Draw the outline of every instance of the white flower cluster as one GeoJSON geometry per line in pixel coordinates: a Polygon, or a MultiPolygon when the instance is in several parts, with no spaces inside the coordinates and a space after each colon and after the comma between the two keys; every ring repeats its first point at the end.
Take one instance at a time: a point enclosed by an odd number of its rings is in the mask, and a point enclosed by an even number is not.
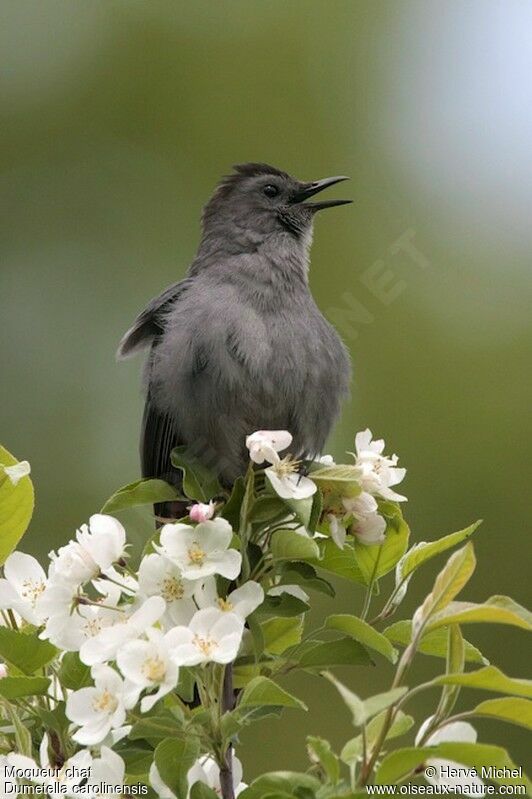
{"type": "MultiPolygon", "coordinates": [[[[195,526],[179,523],[164,525],[154,552],[144,556],[135,577],[127,572],[125,530],[118,520],[108,515],[96,514],[76,533],[76,538],[52,554],[47,576],[34,557],[16,551],[7,559],[0,585],[0,609],[13,613],[16,621],[43,627],[40,635],[63,651],[77,651],[82,662],[91,667],[92,685],[67,693],[66,716],[72,723],[72,739],[83,748],[66,765],[89,765],[104,783],[123,784],[124,762],[111,747],[128,734],[127,712],[138,705],[141,713],[149,711],[157,701],[177,687],[180,667],[209,663],[227,664],[236,658],[241,645],[246,617],[264,601],[264,591],[258,583],[249,580],[225,597],[217,596],[216,574],[234,581],[240,574],[242,557],[231,545],[233,532],[227,520],[219,517],[201,522],[195,526]],[[95,759],[94,748],[100,751],[95,759]]],[[[211,784],[215,778],[216,765],[204,757],[197,763],[192,776],[211,784]]],[[[21,767],[34,762],[14,753],[6,757],[21,767]]],[[[45,743],[41,749],[41,769],[48,753],[45,743]]],[[[155,785],[160,778],[155,768],[151,770],[155,785]]]]}
{"type": "MultiPolygon", "coordinates": [[[[377,499],[405,502],[407,498],[395,492],[392,488],[404,479],[406,469],[397,467],[398,459],[396,455],[389,457],[384,454],[385,441],[373,440],[371,431],[367,429],[355,435],[355,458],[356,478],[361,492],[354,497],[342,498],[343,513],[331,513],[327,515],[331,536],[337,545],[343,548],[348,527],[361,543],[368,545],[383,543],[386,524],[384,519],[378,512],[377,499]]],[[[270,463],[265,472],[274,491],[283,499],[305,499],[313,495],[317,489],[312,477],[299,473],[299,463],[288,455],[282,459],[278,453],[288,449],[292,442],[292,435],[286,431],[258,431],[247,437],[246,442],[252,462],[259,464],[270,463]]],[[[321,466],[334,466],[331,456],[324,456],[318,460],[321,466]]]]}

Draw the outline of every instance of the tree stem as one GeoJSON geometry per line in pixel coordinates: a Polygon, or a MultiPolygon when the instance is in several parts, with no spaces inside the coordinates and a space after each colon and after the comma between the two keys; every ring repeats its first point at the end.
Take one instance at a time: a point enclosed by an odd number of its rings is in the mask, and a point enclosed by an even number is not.
{"type": "MultiPolygon", "coordinates": [[[[220,769],[220,784],[222,795],[222,799],[235,799],[234,790],[233,767],[233,749],[232,744],[229,744],[224,756],[224,762],[220,769]]],[[[234,709],[235,703],[235,694],[233,686],[233,663],[228,663],[225,668],[223,680],[222,695],[222,713],[229,712],[234,709]]]]}

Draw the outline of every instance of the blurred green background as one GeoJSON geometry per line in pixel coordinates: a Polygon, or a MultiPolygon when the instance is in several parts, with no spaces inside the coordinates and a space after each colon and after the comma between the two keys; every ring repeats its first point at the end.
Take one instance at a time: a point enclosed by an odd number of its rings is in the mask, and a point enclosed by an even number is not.
{"type": "MultiPolygon", "coordinates": [[[[416,540],[427,540],[483,517],[486,521],[477,540],[478,569],[464,596],[476,600],[507,592],[523,604],[530,599],[529,446],[530,421],[532,190],[531,3],[514,0],[299,0],[180,2],[93,0],[4,1],[1,6],[1,55],[2,262],[0,274],[1,441],[19,457],[32,461],[38,508],[24,548],[42,555],[65,540],[115,488],[138,477],[137,438],[141,408],[139,360],[116,365],[113,355],[119,338],[148,298],[182,276],[196,249],[200,210],[221,174],[241,160],[266,160],[308,180],[342,172],[353,178],[344,191],[356,204],[320,215],[316,227],[310,280],[320,307],[339,328],[351,350],[355,367],[352,396],[329,446],[339,459],[358,429],[370,426],[407,465],[408,517],[416,540]]],[[[265,769],[302,767],[305,762],[304,735],[325,734],[337,745],[351,735],[349,717],[330,686],[299,676],[290,685],[310,703],[311,712],[261,724],[245,737],[241,751],[248,779],[265,769]]],[[[532,654],[519,630],[475,627],[465,632],[489,657],[514,676],[524,676],[532,654]]],[[[479,723],[481,739],[506,743],[516,759],[525,762],[529,748],[515,728],[479,723]]],[[[389,684],[389,669],[342,674],[359,693],[368,694],[389,684]]],[[[317,609],[357,610],[361,596],[343,584],[336,599],[317,609]]],[[[404,611],[411,610],[432,578],[424,573],[410,592],[404,611]]],[[[129,520],[137,540],[149,530],[146,517],[139,513],[129,520]]],[[[417,673],[432,674],[439,662],[426,658],[417,673]]],[[[415,708],[420,719],[427,715],[424,699],[415,708]]]]}

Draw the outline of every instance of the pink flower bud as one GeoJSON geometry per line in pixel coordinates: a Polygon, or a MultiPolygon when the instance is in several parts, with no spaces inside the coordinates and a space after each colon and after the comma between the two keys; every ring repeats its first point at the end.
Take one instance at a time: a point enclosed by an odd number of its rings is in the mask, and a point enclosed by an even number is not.
{"type": "Polygon", "coordinates": [[[208,504],[200,503],[195,504],[189,507],[189,516],[192,521],[198,523],[204,522],[211,519],[214,515],[215,507],[215,503],[211,500],[208,504]]]}

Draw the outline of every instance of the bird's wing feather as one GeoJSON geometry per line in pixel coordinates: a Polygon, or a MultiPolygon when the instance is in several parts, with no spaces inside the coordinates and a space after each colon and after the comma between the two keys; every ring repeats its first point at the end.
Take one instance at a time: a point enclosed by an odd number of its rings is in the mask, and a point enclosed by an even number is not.
{"type": "Polygon", "coordinates": [[[127,358],[151,344],[154,338],[162,333],[164,324],[164,315],[170,305],[179,298],[192,282],[190,278],[186,278],[168,287],[158,296],[152,299],[145,308],[137,317],[132,325],[122,338],[117,351],[117,359],[122,360],[127,358]]]}

